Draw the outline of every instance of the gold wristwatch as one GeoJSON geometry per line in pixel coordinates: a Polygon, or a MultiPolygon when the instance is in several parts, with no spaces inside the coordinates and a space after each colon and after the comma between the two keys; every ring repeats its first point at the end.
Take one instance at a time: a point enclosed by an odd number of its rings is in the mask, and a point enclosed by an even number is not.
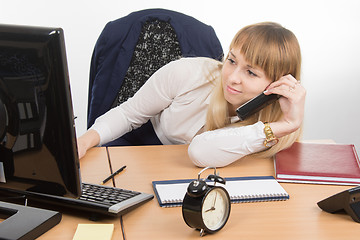
{"type": "Polygon", "coordinates": [[[279,142],[279,140],[273,133],[271,128],[270,127],[269,123],[265,122],[264,124],[265,126],[264,131],[266,138],[264,142],[264,145],[267,147],[271,147],[275,145],[279,142]]]}

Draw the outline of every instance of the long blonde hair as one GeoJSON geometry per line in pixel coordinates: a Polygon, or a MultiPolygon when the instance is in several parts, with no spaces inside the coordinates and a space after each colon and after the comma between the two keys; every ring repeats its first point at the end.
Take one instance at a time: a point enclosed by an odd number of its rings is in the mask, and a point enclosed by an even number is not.
{"type": "MultiPolygon", "coordinates": [[[[241,29],[234,37],[230,45],[230,49],[239,49],[247,62],[262,69],[267,77],[273,81],[277,81],[281,77],[285,75],[290,74],[300,81],[301,59],[300,47],[296,37],[292,32],[276,23],[270,22],[261,23],[250,25],[241,29]]],[[[266,107],[244,121],[231,124],[229,114],[228,104],[224,97],[221,76],[216,81],[216,85],[213,91],[207,115],[206,130],[212,130],[229,126],[243,126],[253,124],[258,121],[267,122],[274,122],[278,120],[282,117],[282,112],[278,101],[266,107]]],[[[279,151],[292,145],[294,141],[298,140],[301,134],[301,128],[296,131],[279,139],[279,143],[271,148],[256,154],[259,157],[268,157],[272,156],[279,151]]]]}

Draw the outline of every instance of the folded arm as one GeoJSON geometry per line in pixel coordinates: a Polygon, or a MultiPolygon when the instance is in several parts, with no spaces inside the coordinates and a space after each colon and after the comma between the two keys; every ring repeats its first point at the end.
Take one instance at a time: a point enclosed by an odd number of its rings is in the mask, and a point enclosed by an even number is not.
{"type": "Polygon", "coordinates": [[[263,143],[265,139],[264,129],[264,125],[261,121],[255,124],[241,127],[229,127],[205,132],[194,137],[188,149],[188,153],[190,158],[195,165],[201,167],[211,166],[214,167],[224,167],[247,155],[267,149],[263,143]]]}

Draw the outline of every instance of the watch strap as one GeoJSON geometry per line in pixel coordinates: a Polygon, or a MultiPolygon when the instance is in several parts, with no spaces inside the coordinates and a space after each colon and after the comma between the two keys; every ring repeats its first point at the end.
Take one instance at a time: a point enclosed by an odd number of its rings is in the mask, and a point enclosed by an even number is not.
{"type": "Polygon", "coordinates": [[[271,128],[269,123],[267,122],[265,122],[264,125],[264,131],[266,139],[265,138],[264,145],[267,147],[271,147],[278,143],[279,139],[275,136],[271,128]]]}

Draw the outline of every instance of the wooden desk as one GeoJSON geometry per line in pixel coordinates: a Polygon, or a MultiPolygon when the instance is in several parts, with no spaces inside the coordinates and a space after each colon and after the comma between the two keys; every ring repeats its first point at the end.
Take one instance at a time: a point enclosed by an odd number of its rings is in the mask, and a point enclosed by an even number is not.
{"type": "MultiPolygon", "coordinates": [[[[303,239],[357,239],[360,234],[360,224],[353,221],[347,214],[330,214],[322,211],[316,203],[325,198],[340,191],[350,188],[350,186],[341,186],[298,184],[281,184],[291,196],[288,201],[233,204],[228,224],[219,232],[213,235],[207,235],[205,239],[303,239]]],[[[112,161],[112,166],[114,170],[126,165],[127,169],[116,177],[116,186],[148,193],[153,193],[151,182],[155,180],[161,180],[185,178],[196,178],[198,173],[201,169],[194,166],[190,161],[187,155],[187,146],[156,146],[134,147],[115,147],[110,149],[110,154],[112,161]]],[[[155,198],[129,213],[123,216],[125,239],[199,239],[199,232],[189,228],[182,219],[181,207],[171,208],[160,208],[155,198]]],[[[248,158],[237,162],[227,167],[219,169],[220,175],[224,177],[274,175],[273,159],[252,159],[248,158]]]]}
{"type": "MultiPolygon", "coordinates": [[[[72,240],[76,230],[79,223],[91,224],[98,223],[111,223],[115,226],[112,240],[118,240],[123,239],[122,235],[122,231],[120,223],[120,218],[105,218],[98,222],[90,221],[86,215],[82,216],[78,215],[74,212],[74,214],[67,214],[65,212],[62,216],[62,219],[60,223],[38,238],[40,240],[44,239],[49,240],[72,240]]],[[[110,170],[106,152],[106,148],[92,148],[87,154],[80,162],[81,176],[83,182],[94,183],[98,184],[99,183],[108,176],[110,175],[110,170]]]]}

